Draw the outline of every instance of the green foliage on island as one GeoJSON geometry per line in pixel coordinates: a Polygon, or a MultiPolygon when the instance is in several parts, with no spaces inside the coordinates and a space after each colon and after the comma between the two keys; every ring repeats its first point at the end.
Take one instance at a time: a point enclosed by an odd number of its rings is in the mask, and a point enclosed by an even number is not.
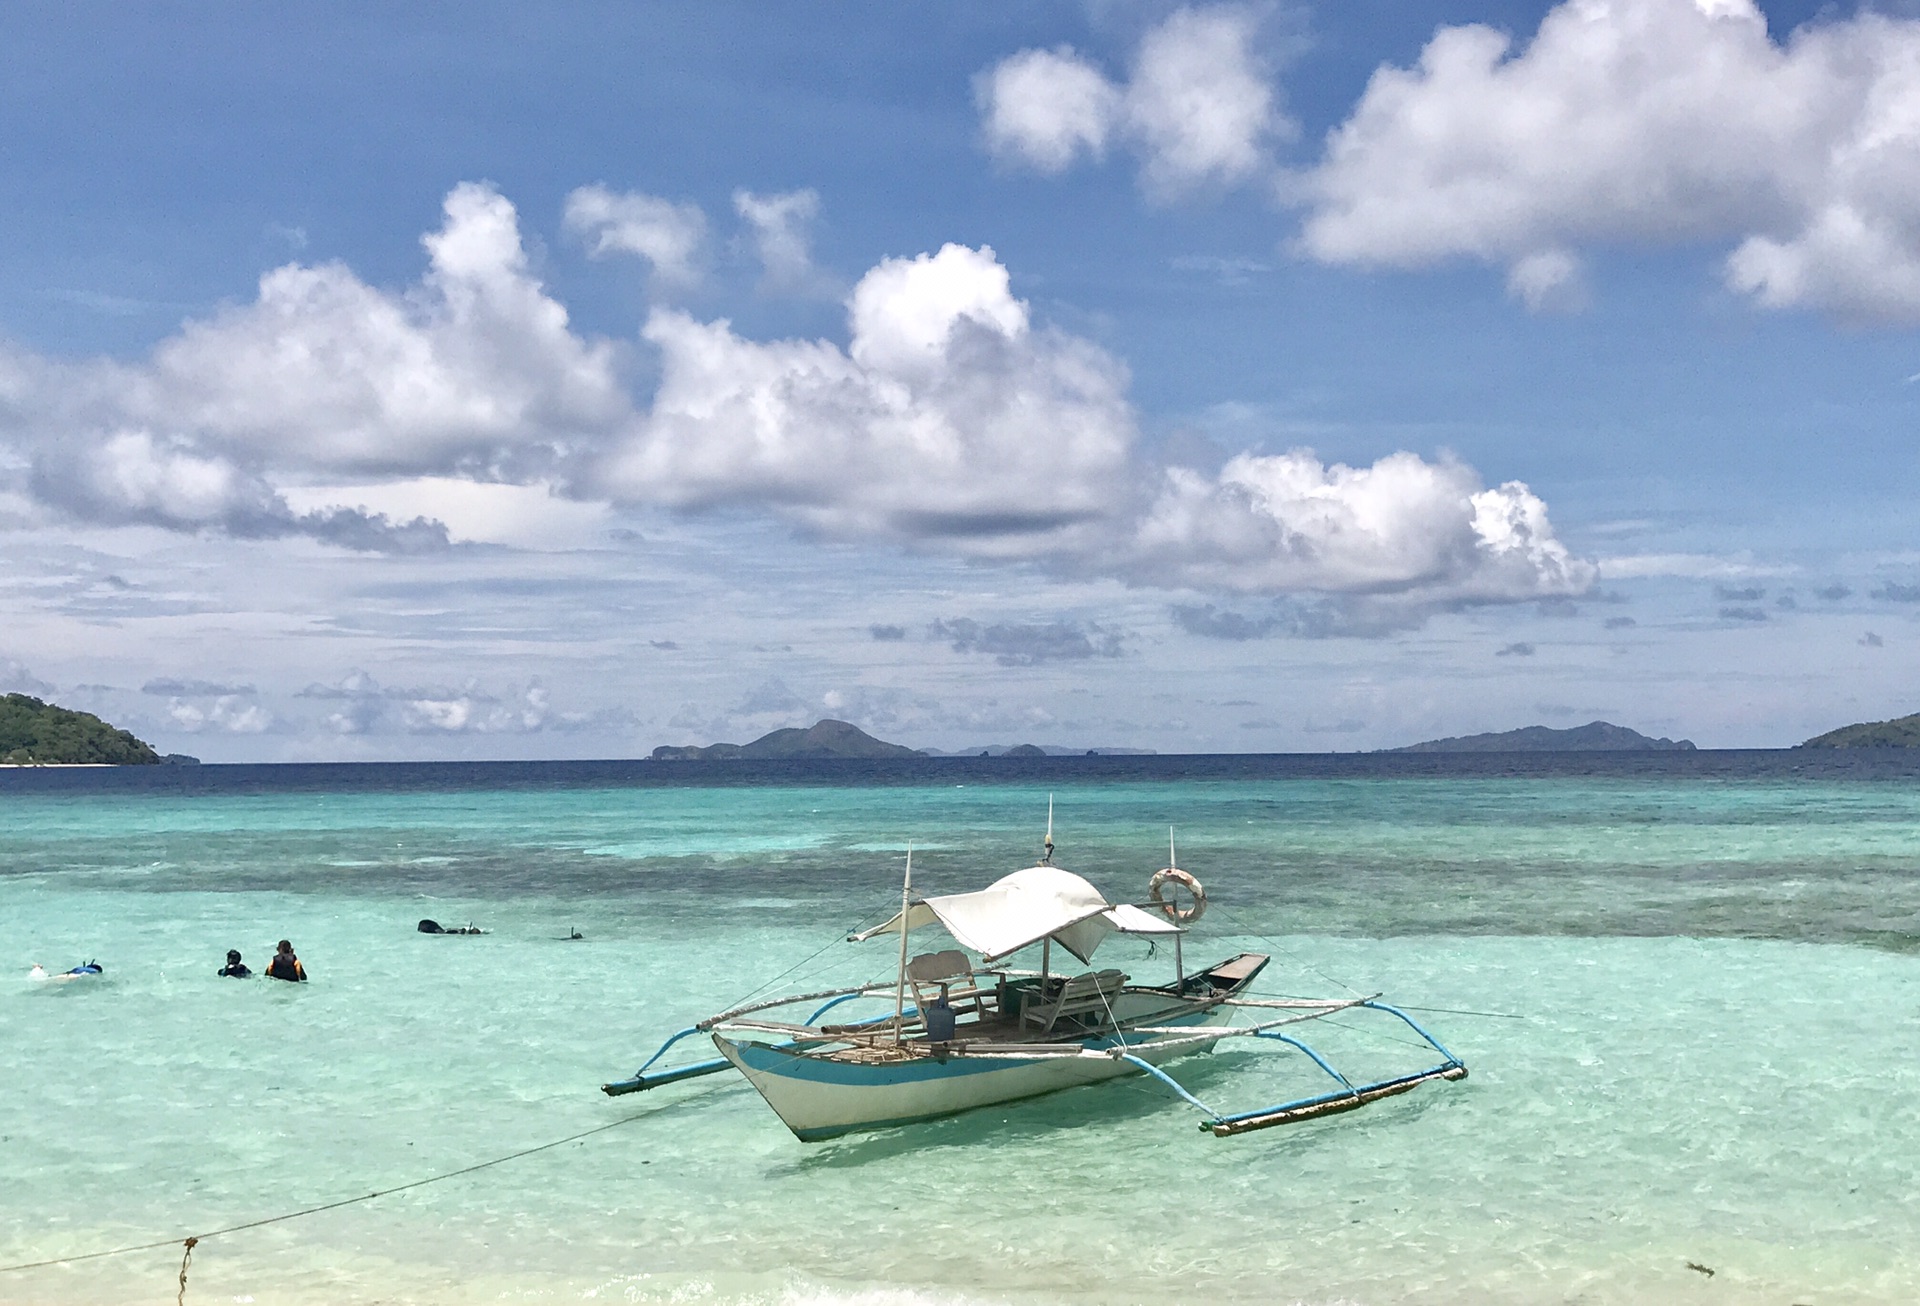
{"type": "Polygon", "coordinates": [[[1907,748],[1920,747],[1920,713],[1886,721],[1853,724],[1830,731],[1801,743],[1798,748],[1907,748]]]}
{"type": "Polygon", "coordinates": [[[0,698],[0,763],[19,765],[80,764],[138,765],[159,763],[161,759],[152,747],[125,730],[116,729],[93,714],[64,709],[25,694],[11,693],[0,698]]]}
{"type": "Polygon", "coordinates": [[[1535,752],[1580,751],[1687,751],[1696,749],[1691,741],[1649,737],[1631,729],[1596,720],[1584,726],[1562,729],[1534,726],[1506,732],[1440,739],[1383,751],[1394,752],[1535,752]]]}
{"type": "Polygon", "coordinates": [[[877,740],[849,723],[825,718],[809,728],[788,728],[777,730],[747,744],[718,743],[707,746],[661,746],[652,751],[654,761],[705,761],[718,760],[917,757],[922,755],[909,747],[877,740]]]}

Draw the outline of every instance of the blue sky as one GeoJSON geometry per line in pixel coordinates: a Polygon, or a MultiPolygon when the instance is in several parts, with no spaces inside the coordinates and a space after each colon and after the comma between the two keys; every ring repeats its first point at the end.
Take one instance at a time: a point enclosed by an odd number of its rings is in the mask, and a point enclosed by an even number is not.
{"type": "Polygon", "coordinates": [[[1014,743],[1220,751],[1375,748],[1448,733],[1606,719],[1712,746],[1780,746],[1846,721],[1906,714],[1920,628],[1913,433],[1920,355],[1920,22],[1908,10],[1704,0],[1571,0],[1566,4],[818,6],[17,6],[0,17],[0,649],[0,684],[99,711],[164,746],[215,759],[620,756],[840,716],[916,747],[1014,743]]]}

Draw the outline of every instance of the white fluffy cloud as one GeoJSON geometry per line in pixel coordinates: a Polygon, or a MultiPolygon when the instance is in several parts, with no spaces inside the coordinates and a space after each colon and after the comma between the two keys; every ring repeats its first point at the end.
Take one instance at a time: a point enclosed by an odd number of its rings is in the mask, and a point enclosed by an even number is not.
{"type": "Polygon", "coordinates": [[[447,195],[443,228],[422,238],[430,264],[421,286],[398,295],[371,288],[340,264],[283,267],[262,278],[258,301],[189,325],[157,350],[150,368],[128,389],[151,406],[151,426],[173,428],[220,446],[266,454],[277,464],[337,471],[426,473],[451,468],[486,473],[517,463],[550,461],[555,448],[617,421],[628,411],[628,399],[614,373],[611,345],[583,340],[570,330],[568,313],[529,272],[514,206],[490,187],[464,183],[447,195]]]}
{"type": "Polygon", "coordinates": [[[617,426],[631,414],[630,400],[615,375],[612,345],[573,334],[566,310],[530,275],[513,206],[490,187],[466,184],[447,195],[444,226],[423,238],[430,265],[420,285],[398,294],[368,286],[343,265],[286,265],[262,276],[257,299],[188,323],[141,364],[66,364],[16,355],[0,361],[0,444],[22,458],[39,501],[85,521],[150,523],[183,530],[216,529],[247,537],[306,533],[359,548],[444,546],[445,532],[421,520],[400,526],[346,504],[293,512],[272,482],[277,477],[451,473],[520,479],[553,467],[574,444],[617,426]]]}
{"type": "Polygon", "coordinates": [[[221,732],[236,734],[259,734],[271,729],[278,723],[273,714],[265,708],[235,695],[222,695],[206,703],[194,703],[178,698],[171,699],[168,706],[168,719],[172,728],[188,733],[221,732]]]}
{"type": "Polygon", "coordinates": [[[1142,576],[1161,583],[1209,590],[1272,593],[1310,591],[1413,595],[1430,602],[1497,602],[1580,593],[1596,579],[1593,565],[1573,558],[1553,534],[1543,502],[1517,481],[1486,489],[1472,469],[1456,461],[1428,462],[1410,453],[1393,454],[1364,469],[1323,464],[1308,451],[1277,455],[1240,454],[1212,478],[1183,467],[1167,470],[1164,486],[1137,531],[1133,564],[1142,576]]]}
{"type": "MultiPolygon", "coordinates": [[[[727,323],[656,305],[641,334],[660,356],[652,403],[637,404],[616,375],[613,344],[580,336],[529,270],[513,205],[490,188],[464,184],[447,196],[445,225],[424,239],[430,265],[420,284],[399,293],[370,287],[341,265],[283,267],[263,277],[258,300],[189,324],[140,364],[64,364],[0,354],[0,470],[43,507],[81,520],[260,538],[300,533],[356,548],[418,552],[449,547],[448,527],[423,516],[397,522],[366,508],[475,510],[554,490],[586,504],[759,511],[819,532],[1159,584],[1251,593],[1417,591],[1443,601],[1490,601],[1577,591],[1591,576],[1554,538],[1541,502],[1516,483],[1487,491],[1465,466],[1397,454],[1369,468],[1322,467],[1307,454],[1235,458],[1219,476],[1153,467],[1141,456],[1125,367],[1092,342],[1036,322],[991,249],[950,244],[933,253],[880,261],[847,295],[847,341],[746,339],[727,323]],[[479,500],[452,492],[461,484],[489,489],[479,500]]],[[[386,722],[413,731],[540,729],[544,708],[467,691],[404,693],[340,685],[330,727],[349,734],[386,722]]],[[[742,211],[766,233],[789,229],[812,209],[804,193],[744,199],[742,211]]],[[[243,728],[244,708],[219,721],[199,706],[201,728],[243,728]]],[[[1179,14],[1161,31],[1185,41],[1179,14]]]]}
{"type": "Polygon", "coordinates": [[[1124,491],[1134,433],[1123,369],[1095,346],[1066,334],[1034,328],[992,251],[949,244],[936,254],[886,260],[860,280],[849,301],[850,346],[845,350],[828,341],[755,342],[739,337],[726,322],[704,323],[674,311],[656,310],[644,332],[662,353],[662,376],[652,411],[595,471],[586,489],[633,501],[689,506],[758,502],[821,530],[943,542],[973,553],[1029,553],[1054,547],[1077,527],[1100,518],[1124,491]]]}
{"type": "Polygon", "coordinates": [[[575,189],[566,199],[564,225],[584,242],[590,257],[600,258],[618,252],[646,259],[658,279],[674,285],[690,285],[700,279],[707,232],[706,216],[696,204],[681,204],[636,192],[617,193],[597,184],[575,189]]]}
{"type": "Polygon", "coordinates": [[[1182,9],[1147,34],[1139,49],[1126,95],[1127,124],[1141,145],[1149,188],[1171,193],[1209,182],[1236,183],[1261,174],[1268,166],[1266,147],[1269,136],[1291,134],[1293,124],[1278,110],[1277,97],[1252,51],[1253,20],[1244,10],[1225,8],[1204,10],[1182,9]]]}
{"type": "Polygon", "coordinates": [[[1050,174],[1066,170],[1082,153],[1100,158],[1122,115],[1123,95],[1101,71],[1065,45],[1053,50],[1023,50],[976,77],[976,98],[981,112],[986,141],[992,153],[1050,174]]]}
{"type": "Polygon", "coordinates": [[[1809,24],[1776,42],[1751,0],[1567,0],[1549,13],[1526,45],[1479,24],[1440,28],[1412,68],[1381,67],[1348,120],[1330,135],[1322,162],[1298,181],[1307,212],[1300,244],[1312,257],[1335,263],[1413,267],[1456,256],[1509,265],[1512,292],[1536,306],[1552,306],[1578,279],[1577,249],[1593,246],[1722,242],[1732,247],[1723,271],[1729,287],[1769,307],[1808,307],[1855,319],[1920,319],[1920,22],[1870,13],[1809,24]]]}
{"type": "Polygon", "coordinates": [[[571,729],[595,722],[591,717],[554,713],[547,691],[537,680],[499,696],[489,692],[472,680],[460,688],[383,686],[367,672],[355,670],[334,684],[311,684],[297,696],[331,705],[321,721],[327,730],[342,735],[401,732],[413,734],[532,734],[551,729],[571,729]]]}
{"type": "Polygon", "coordinates": [[[1229,6],[1180,9],[1144,35],[1125,84],[1116,83],[1069,47],[1018,52],[977,76],[975,89],[987,145],[996,156],[1051,173],[1061,172],[1083,154],[1098,158],[1113,139],[1123,139],[1142,159],[1142,182],[1151,193],[1166,197],[1201,186],[1243,182],[1269,171],[1268,143],[1294,130],[1254,49],[1254,19],[1246,9],[1229,6]]]}
{"type": "Polygon", "coordinates": [[[39,501],[81,519],[111,525],[144,524],[182,531],[216,530],[235,537],[259,539],[303,535],[362,551],[423,553],[448,547],[445,526],[421,516],[398,522],[360,507],[324,506],[300,513],[261,476],[239,466],[223,455],[200,452],[189,440],[160,440],[146,430],[117,430],[95,440],[73,440],[40,452],[32,466],[29,486],[39,501]]]}
{"type": "Polygon", "coordinates": [[[774,289],[802,292],[823,288],[826,280],[812,262],[810,227],[819,214],[820,197],[812,188],[763,196],[740,188],[733,195],[734,208],[750,229],[751,241],[766,273],[766,284],[774,289]]]}

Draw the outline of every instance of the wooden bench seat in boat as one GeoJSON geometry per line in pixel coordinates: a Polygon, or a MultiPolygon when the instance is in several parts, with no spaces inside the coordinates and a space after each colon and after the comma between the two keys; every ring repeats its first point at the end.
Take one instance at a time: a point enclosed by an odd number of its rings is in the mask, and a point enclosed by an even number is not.
{"type": "Polygon", "coordinates": [[[1020,1023],[1023,1028],[1032,1025],[1044,1031],[1051,1030],[1061,1018],[1093,1013],[1106,1017],[1113,999],[1126,984],[1128,977],[1118,970],[1104,970],[1067,978],[1050,995],[1038,989],[1025,990],[1022,995],[1020,1023]]]}

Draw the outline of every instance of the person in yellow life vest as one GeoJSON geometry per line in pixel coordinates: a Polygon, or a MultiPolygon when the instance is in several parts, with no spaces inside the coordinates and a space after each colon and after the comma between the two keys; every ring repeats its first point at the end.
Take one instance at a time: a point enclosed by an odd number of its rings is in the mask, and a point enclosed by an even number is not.
{"type": "Polygon", "coordinates": [[[265,972],[267,977],[288,981],[305,982],[308,978],[300,961],[295,954],[290,941],[283,939],[278,942],[276,954],[267,965],[265,972]]]}

